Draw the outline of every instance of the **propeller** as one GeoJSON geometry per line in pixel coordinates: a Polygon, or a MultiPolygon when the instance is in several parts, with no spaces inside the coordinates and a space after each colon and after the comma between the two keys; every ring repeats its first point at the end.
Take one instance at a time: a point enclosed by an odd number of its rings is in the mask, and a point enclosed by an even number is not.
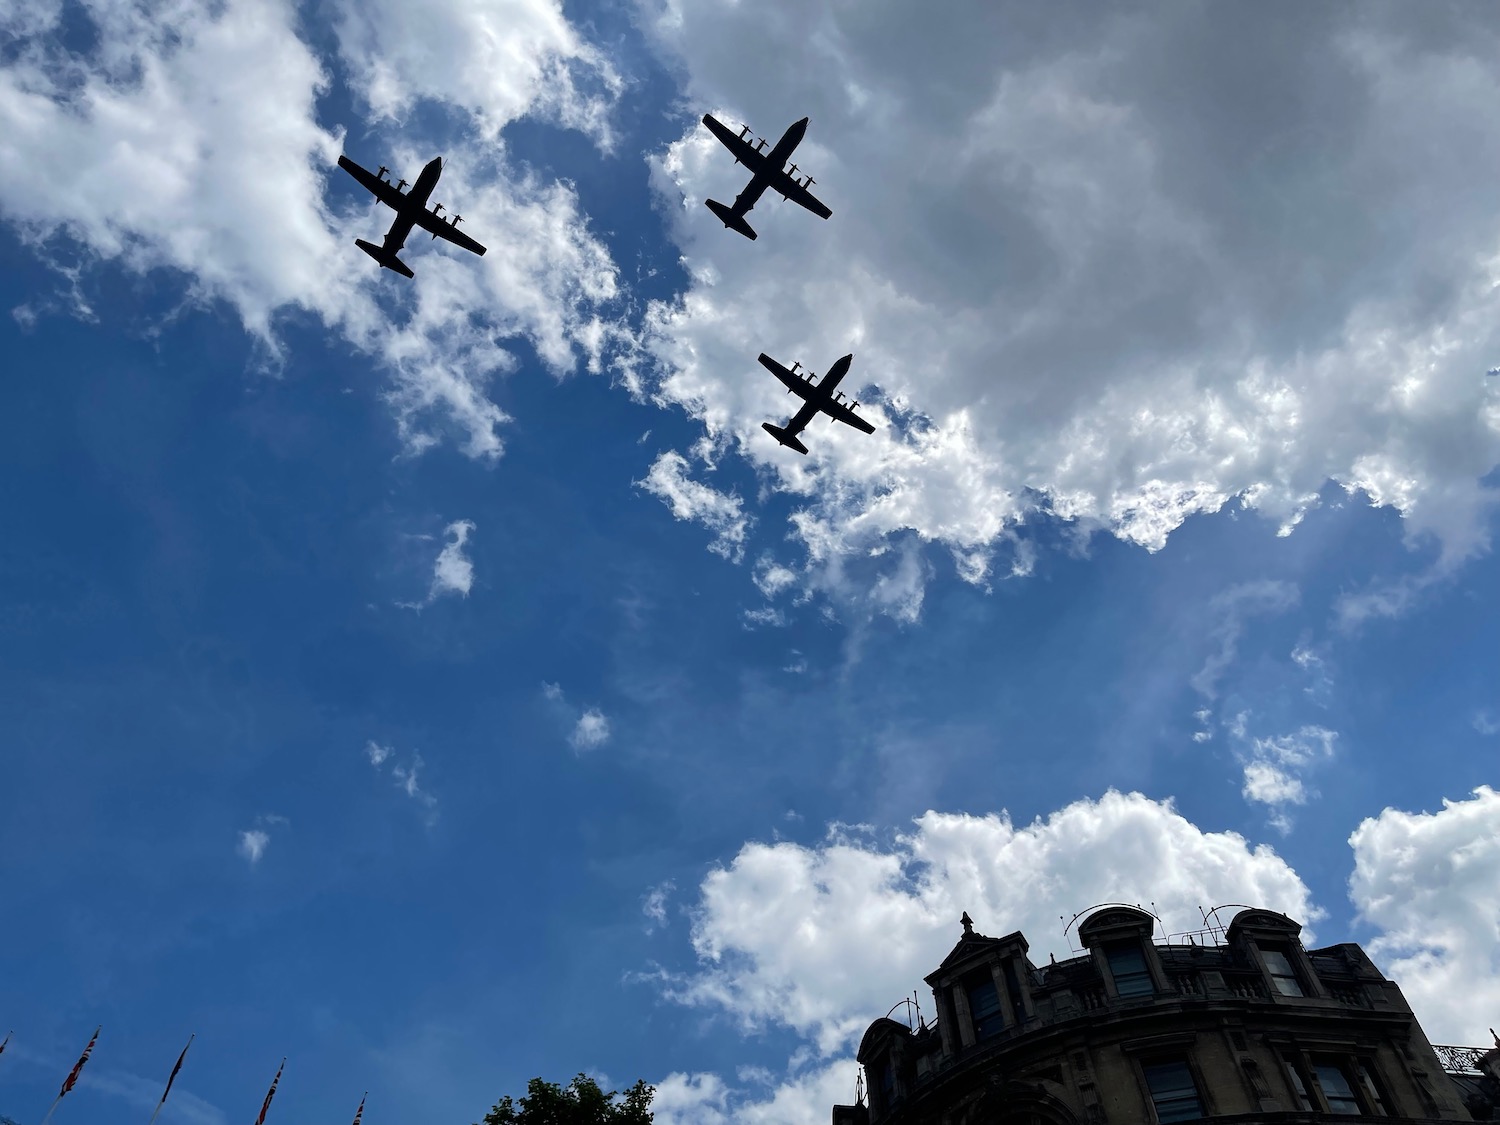
{"type": "Polygon", "coordinates": [[[739,135],[740,139],[744,139],[749,132],[750,128],[747,124],[743,126],[741,131],[739,135]]]}
{"type": "Polygon", "coordinates": [[[463,220],[461,215],[455,215],[450,219],[450,223],[456,228],[463,220]]]}
{"type": "Polygon", "coordinates": [[[396,190],[399,192],[406,186],[408,182],[403,179],[401,179],[396,186],[396,190]]]}
{"type": "Polygon", "coordinates": [[[383,179],[386,177],[389,171],[388,167],[383,165],[378,168],[377,177],[383,179]]]}

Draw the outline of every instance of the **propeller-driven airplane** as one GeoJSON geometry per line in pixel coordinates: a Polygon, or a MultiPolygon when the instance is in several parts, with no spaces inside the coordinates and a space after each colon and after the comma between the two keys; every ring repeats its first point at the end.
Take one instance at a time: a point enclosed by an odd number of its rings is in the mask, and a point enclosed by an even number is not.
{"type": "Polygon", "coordinates": [[[830,217],[831,211],[807,190],[814,181],[808,174],[801,181],[795,178],[797,165],[785,171],[784,166],[805,134],[809,119],[805,117],[790,126],[769,152],[763,152],[766,140],[762,139],[753,144],[746,137],[750,129],[746,125],[738,135],[709,113],[702,118],[703,124],[735,155],[736,163],[744,163],[753,172],[751,181],[729,206],[712,199],[705,200],[706,206],[728,227],[754,241],[758,235],[744,218],[768,187],[824,219],[830,217]]]}
{"type": "Polygon", "coordinates": [[[461,214],[445,220],[439,214],[445,208],[440,204],[428,210],[427,202],[442,173],[442,157],[435,158],[424,167],[409,191],[402,193],[406,180],[393,185],[386,177],[389,170],[382,165],[377,173],[370,172],[342,154],[337,163],[383,203],[395,210],[396,216],[380,247],[356,238],[356,245],[383,266],[411,279],[413,272],[398,256],[413,228],[417,226],[431,233],[434,239],[440,237],[478,255],[486,253],[485,247],[457,230],[461,214]]]}
{"type": "Polygon", "coordinates": [[[876,427],[855,413],[859,402],[844,404],[842,394],[835,391],[852,364],[853,354],[838,359],[817,384],[813,382],[813,373],[809,371],[799,374],[800,363],[794,363],[790,370],[762,352],[758,361],[774,374],[789,390],[803,399],[804,403],[784,428],[766,422],[762,427],[782,445],[806,454],[808,448],[796,437],[819,412],[827,413],[831,419],[842,422],[866,433],[873,433],[876,427]]]}

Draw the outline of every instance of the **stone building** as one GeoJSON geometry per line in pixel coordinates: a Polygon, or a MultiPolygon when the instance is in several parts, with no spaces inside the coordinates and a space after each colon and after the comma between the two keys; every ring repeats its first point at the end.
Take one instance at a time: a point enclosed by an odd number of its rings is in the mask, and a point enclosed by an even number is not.
{"type": "Polygon", "coordinates": [[[1500,1045],[1478,1059],[1469,1088],[1450,1077],[1395,983],[1385,978],[1356,943],[1304,949],[1298,922],[1268,910],[1243,909],[1226,928],[1158,944],[1152,913],[1116,904],[1093,911],[1076,930],[1083,955],[1039,967],[1028,959],[1028,943],[1019,931],[997,939],[975,933],[966,913],[962,938],[926,981],[936,1002],[936,1022],[879,1019],[867,1029],[857,1053],[868,1083],[867,1100],[833,1109],[833,1125],[1142,1125],[1210,1119],[1247,1125],[1326,1121],[1436,1122],[1484,1119],[1475,1090],[1500,1078],[1500,1045]]]}

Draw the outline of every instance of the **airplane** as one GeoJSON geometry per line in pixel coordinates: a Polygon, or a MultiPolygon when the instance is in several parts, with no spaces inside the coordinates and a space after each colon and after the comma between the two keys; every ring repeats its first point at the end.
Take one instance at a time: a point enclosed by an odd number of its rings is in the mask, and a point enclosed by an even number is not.
{"type": "Polygon", "coordinates": [[[766,142],[763,138],[753,145],[745,138],[750,129],[746,125],[738,135],[710,114],[704,114],[703,123],[735,155],[736,163],[746,164],[752,172],[752,180],[729,207],[711,198],[705,201],[707,207],[728,227],[752,240],[758,235],[744,218],[768,187],[824,219],[830,217],[831,211],[807,190],[815,182],[809,174],[799,181],[794,177],[797,167],[794,163],[789,173],[784,168],[785,163],[805,135],[809,120],[806,116],[790,126],[768,154],[763,151],[766,142]]]}
{"type": "Polygon", "coordinates": [[[397,256],[415,225],[431,233],[434,239],[441,237],[481,257],[486,251],[485,247],[456,229],[463,216],[455,214],[451,220],[444,220],[438,214],[445,209],[441,204],[429,210],[427,202],[442,172],[442,157],[435,158],[424,167],[409,192],[400,191],[408,183],[404,179],[394,186],[386,177],[387,167],[381,166],[378,173],[373,174],[342,154],[337,163],[379,200],[397,213],[380,247],[358,238],[355,244],[384,267],[411,278],[415,273],[397,256]]]}
{"type": "Polygon", "coordinates": [[[800,361],[788,369],[764,353],[760,353],[759,362],[774,374],[793,393],[806,400],[784,428],[766,422],[761,425],[783,446],[792,448],[803,454],[808,452],[806,447],[796,436],[820,411],[865,433],[873,433],[875,427],[854,412],[860,404],[856,401],[846,405],[836,389],[852,365],[853,355],[847,355],[836,361],[820,382],[814,384],[811,370],[799,375],[800,361]]]}

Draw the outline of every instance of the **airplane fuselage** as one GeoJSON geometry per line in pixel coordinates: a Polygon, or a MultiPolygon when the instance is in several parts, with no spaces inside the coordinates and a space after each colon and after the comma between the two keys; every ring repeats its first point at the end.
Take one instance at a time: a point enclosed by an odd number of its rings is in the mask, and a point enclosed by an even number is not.
{"type": "Polygon", "coordinates": [[[425,165],[408,192],[402,197],[400,207],[396,209],[396,217],[384,241],[385,249],[394,254],[402,249],[409,234],[426,208],[427,203],[442,173],[442,157],[435,157],[425,165]]]}
{"type": "Polygon", "coordinates": [[[778,171],[782,169],[805,135],[809,124],[809,118],[805,117],[789,126],[768,155],[768,160],[771,166],[778,171]]]}
{"type": "Polygon", "coordinates": [[[852,364],[852,354],[836,361],[818,384],[811,388],[812,392],[808,397],[808,401],[819,403],[833,399],[835,391],[847,374],[852,364]]]}

